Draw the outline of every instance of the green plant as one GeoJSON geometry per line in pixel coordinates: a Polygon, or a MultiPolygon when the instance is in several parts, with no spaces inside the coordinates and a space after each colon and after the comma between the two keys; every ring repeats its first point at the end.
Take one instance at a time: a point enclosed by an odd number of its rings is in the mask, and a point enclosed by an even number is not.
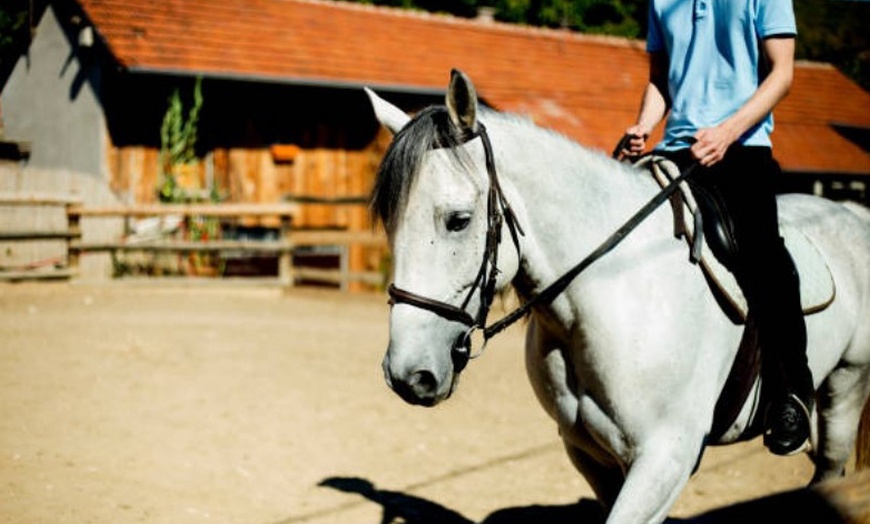
{"type": "MultiPolygon", "coordinates": [[[[198,128],[200,113],[203,103],[202,80],[199,76],[194,84],[192,105],[186,113],[180,90],[176,88],[167,99],[167,108],[160,130],[161,137],[159,199],[166,203],[183,203],[202,200],[203,196],[199,191],[191,192],[190,177],[191,169],[195,175],[199,166],[200,158],[197,153],[198,128]],[[178,178],[187,172],[188,186],[178,178]]],[[[219,239],[221,235],[221,223],[216,217],[198,216],[189,216],[185,221],[185,227],[181,234],[190,241],[203,242],[219,239]]],[[[197,274],[213,269],[222,274],[224,262],[217,255],[207,252],[192,251],[186,258],[188,262],[187,269],[197,274]]],[[[209,189],[208,198],[211,202],[220,202],[220,194],[216,185],[212,185],[209,189]]]]}
{"type": "Polygon", "coordinates": [[[193,104],[185,118],[183,105],[179,90],[175,89],[168,99],[168,105],[161,127],[161,149],[160,154],[161,176],[159,192],[160,200],[166,202],[178,202],[184,200],[186,196],[178,183],[176,167],[196,163],[198,159],[196,152],[196,144],[198,137],[199,114],[203,103],[201,84],[201,76],[196,81],[193,94],[193,104]]]}
{"type": "MultiPolygon", "coordinates": [[[[221,225],[219,219],[215,217],[199,216],[190,216],[187,220],[187,232],[189,240],[204,243],[211,241],[220,239],[222,235],[221,225]]],[[[205,271],[213,270],[214,274],[218,276],[222,275],[226,265],[224,260],[218,254],[201,251],[194,251],[190,253],[189,260],[191,266],[191,270],[196,274],[201,274],[205,271]]]]}

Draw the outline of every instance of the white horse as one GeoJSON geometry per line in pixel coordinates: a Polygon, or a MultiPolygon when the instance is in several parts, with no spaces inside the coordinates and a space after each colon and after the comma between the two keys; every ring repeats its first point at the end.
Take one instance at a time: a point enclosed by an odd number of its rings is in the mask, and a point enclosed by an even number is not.
{"type": "MultiPolygon", "coordinates": [[[[450,397],[470,353],[468,332],[485,323],[491,294],[512,286],[520,298],[529,302],[593,251],[660,190],[649,176],[525,120],[480,108],[474,88],[464,73],[453,71],[445,107],[427,108],[413,118],[368,90],[377,118],[396,135],[382,163],[372,195],[372,209],[385,226],[394,256],[389,348],[382,364],[388,384],[407,402],[430,406],[450,397]]],[[[556,422],[570,458],[607,509],[609,524],[655,523],[663,521],[692,474],[706,444],[725,444],[757,436],[759,381],[737,417],[722,435],[711,436],[715,405],[734,361],[744,328],[725,316],[698,267],[689,263],[686,244],[674,239],[672,211],[662,205],[603,257],[585,267],[553,300],[539,300],[529,312],[526,346],[527,373],[541,405],[556,422]]],[[[812,437],[815,481],[844,474],[870,384],[870,219],[830,200],[795,194],[780,199],[782,220],[802,230],[823,254],[836,284],[837,298],[828,308],[807,317],[808,357],[817,390],[812,437]]]]}

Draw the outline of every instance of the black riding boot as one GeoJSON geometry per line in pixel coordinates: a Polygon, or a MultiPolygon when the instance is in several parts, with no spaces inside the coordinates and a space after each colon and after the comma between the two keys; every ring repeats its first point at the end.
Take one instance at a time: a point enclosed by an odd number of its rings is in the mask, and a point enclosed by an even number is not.
{"type": "Polygon", "coordinates": [[[814,386],[811,372],[808,367],[806,355],[806,329],[800,304],[799,277],[787,249],[777,246],[778,256],[772,253],[771,262],[775,262],[766,274],[773,280],[766,283],[760,297],[754,297],[759,323],[759,340],[762,352],[763,388],[769,401],[764,414],[764,443],[771,452],[780,455],[789,455],[806,450],[809,444],[810,426],[810,416],[814,401],[814,386]]]}

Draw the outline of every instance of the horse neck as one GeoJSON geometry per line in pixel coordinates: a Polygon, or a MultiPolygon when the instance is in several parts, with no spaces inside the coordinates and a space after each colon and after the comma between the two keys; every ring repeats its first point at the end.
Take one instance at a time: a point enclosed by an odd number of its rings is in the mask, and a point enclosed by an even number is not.
{"type": "Polygon", "coordinates": [[[509,191],[508,198],[518,215],[525,234],[523,241],[523,257],[517,282],[525,282],[529,292],[537,291],[572,267],[595,249],[649,199],[655,190],[653,181],[627,166],[551,132],[524,123],[510,123],[491,132],[500,175],[509,191]]]}

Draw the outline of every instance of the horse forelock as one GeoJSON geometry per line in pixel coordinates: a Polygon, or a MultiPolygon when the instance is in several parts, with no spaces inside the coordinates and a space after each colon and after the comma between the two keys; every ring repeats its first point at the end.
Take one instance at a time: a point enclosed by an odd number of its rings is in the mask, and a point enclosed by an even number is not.
{"type": "Polygon", "coordinates": [[[459,132],[451,123],[445,106],[432,106],[421,111],[396,134],[387,150],[376,175],[375,183],[370,196],[369,206],[374,220],[379,220],[388,232],[394,231],[398,220],[407,205],[408,195],[421,166],[425,154],[435,148],[443,148],[452,151],[457,159],[462,158],[456,146],[463,142],[459,132]]]}

